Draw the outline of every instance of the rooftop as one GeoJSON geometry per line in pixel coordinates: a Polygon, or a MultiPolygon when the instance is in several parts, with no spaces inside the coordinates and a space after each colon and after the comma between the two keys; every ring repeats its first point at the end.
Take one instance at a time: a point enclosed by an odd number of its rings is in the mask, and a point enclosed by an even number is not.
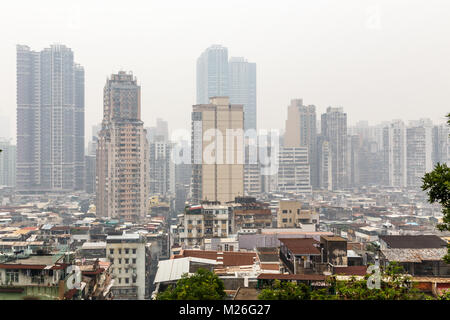
{"type": "Polygon", "coordinates": [[[315,245],[319,244],[320,243],[312,238],[280,238],[279,240],[287,247],[289,251],[296,255],[300,255],[304,254],[309,255],[320,255],[320,251],[319,250],[315,245]]]}
{"type": "Polygon", "coordinates": [[[412,249],[429,248],[445,248],[447,244],[446,241],[435,235],[384,235],[378,237],[385,242],[389,248],[408,248],[412,249]]]}
{"type": "Polygon", "coordinates": [[[413,249],[395,248],[393,249],[382,249],[381,252],[386,258],[388,261],[405,262],[416,262],[420,263],[423,261],[437,261],[442,260],[447,253],[447,248],[429,248],[413,249]]]}

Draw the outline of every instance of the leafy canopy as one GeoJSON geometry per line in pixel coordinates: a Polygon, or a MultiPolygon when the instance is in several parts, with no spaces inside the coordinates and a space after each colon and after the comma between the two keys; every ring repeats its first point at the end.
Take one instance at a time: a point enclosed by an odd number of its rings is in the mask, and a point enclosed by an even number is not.
{"type": "Polygon", "coordinates": [[[188,274],[184,274],[180,280],[178,280],[176,286],[169,286],[165,291],[161,292],[157,295],[157,300],[221,300],[225,298],[226,294],[224,290],[224,283],[217,275],[210,271],[200,268],[194,275],[190,276],[188,274]]]}
{"type": "MultiPolygon", "coordinates": [[[[450,231],[450,169],[445,163],[443,164],[437,163],[433,171],[425,174],[425,175],[422,179],[423,184],[422,187],[422,191],[427,191],[429,203],[439,203],[442,207],[443,219],[442,223],[437,225],[438,230],[443,231],[450,231]]],[[[445,262],[450,263],[450,246],[448,247],[449,251],[448,253],[444,258],[445,262]]],[[[446,115],[448,119],[446,123],[450,125],[450,113],[446,115]]]]}
{"type": "Polygon", "coordinates": [[[328,287],[314,290],[302,283],[298,284],[291,282],[285,282],[275,281],[270,287],[263,289],[257,299],[266,300],[408,300],[431,299],[415,288],[413,288],[409,278],[403,274],[403,268],[399,265],[395,263],[391,263],[386,269],[381,271],[380,285],[380,289],[370,289],[367,284],[370,274],[366,275],[364,279],[357,279],[353,277],[349,280],[337,280],[336,276],[330,277],[327,281],[328,287]]]}

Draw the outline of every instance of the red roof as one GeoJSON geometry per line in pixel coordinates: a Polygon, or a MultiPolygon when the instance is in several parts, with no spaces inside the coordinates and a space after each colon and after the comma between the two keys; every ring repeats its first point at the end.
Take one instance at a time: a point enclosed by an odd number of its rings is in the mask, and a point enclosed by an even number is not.
{"type": "Polygon", "coordinates": [[[280,238],[279,240],[287,247],[289,251],[296,255],[320,255],[320,251],[319,250],[315,245],[319,244],[320,243],[312,238],[280,238]]]}
{"type": "Polygon", "coordinates": [[[319,281],[323,281],[327,278],[326,277],[325,275],[312,274],[274,274],[262,273],[256,278],[258,279],[273,280],[271,279],[284,280],[304,280],[319,281]]]}
{"type": "Polygon", "coordinates": [[[222,252],[215,251],[193,250],[184,250],[178,255],[174,256],[174,258],[193,257],[216,260],[217,262],[223,261],[223,266],[231,266],[254,265],[254,258],[256,257],[256,253],[252,252],[232,252],[228,251],[222,252]],[[219,258],[222,257],[222,259],[219,258]]]}
{"type": "Polygon", "coordinates": [[[348,275],[363,276],[367,274],[367,266],[348,266],[346,267],[335,267],[334,270],[334,274],[340,275],[338,274],[348,275]]]}

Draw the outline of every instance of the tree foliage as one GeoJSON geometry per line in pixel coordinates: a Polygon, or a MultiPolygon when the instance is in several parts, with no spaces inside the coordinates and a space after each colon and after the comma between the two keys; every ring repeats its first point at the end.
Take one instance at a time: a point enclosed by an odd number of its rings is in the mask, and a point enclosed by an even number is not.
{"type": "Polygon", "coordinates": [[[276,280],[271,287],[263,289],[258,298],[262,300],[422,300],[431,298],[413,287],[409,277],[403,274],[403,268],[395,263],[391,263],[385,270],[381,272],[380,289],[372,288],[368,288],[367,281],[371,274],[366,275],[363,279],[357,279],[354,277],[348,280],[337,280],[336,276],[330,277],[327,281],[328,287],[314,290],[304,284],[298,284],[290,282],[281,283],[276,280]]]}
{"type": "Polygon", "coordinates": [[[225,298],[226,294],[224,290],[224,282],[215,274],[205,269],[200,268],[194,275],[190,276],[188,274],[184,274],[180,280],[178,280],[176,286],[169,286],[165,291],[161,292],[157,295],[157,300],[221,300],[225,298]]]}
{"type": "MultiPolygon", "coordinates": [[[[437,163],[433,171],[426,173],[422,180],[422,190],[427,192],[428,196],[428,201],[431,203],[439,203],[442,207],[443,219],[442,223],[437,225],[438,230],[443,231],[450,231],[450,169],[445,163],[443,164],[437,163]]],[[[450,246],[448,246],[449,252],[444,258],[445,262],[450,263],[450,246]]],[[[450,113],[446,115],[448,119],[446,123],[450,125],[450,113]]]]}
{"type": "Polygon", "coordinates": [[[311,297],[311,291],[310,287],[302,283],[298,284],[291,282],[280,282],[279,280],[275,280],[271,288],[263,289],[261,293],[259,294],[258,299],[265,300],[309,300],[311,297]]]}

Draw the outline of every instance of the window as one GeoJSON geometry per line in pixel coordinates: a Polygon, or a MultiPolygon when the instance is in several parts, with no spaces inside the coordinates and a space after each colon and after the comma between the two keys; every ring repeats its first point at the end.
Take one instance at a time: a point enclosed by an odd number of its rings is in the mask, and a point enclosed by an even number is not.
{"type": "Polygon", "coordinates": [[[13,269],[11,270],[7,270],[6,273],[6,281],[7,283],[12,282],[18,282],[19,280],[19,270],[17,269],[13,269]]]}
{"type": "Polygon", "coordinates": [[[109,250],[110,254],[114,254],[114,249],[111,249],[109,250]]]}
{"type": "Polygon", "coordinates": [[[123,279],[119,278],[118,277],[119,283],[120,284],[121,284],[121,280],[123,279]]]}
{"type": "Polygon", "coordinates": [[[125,260],[125,264],[129,264],[129,259],[127,257],[125,260]]]}
{"type": "Polygon", "coordinates": [[[122,249],[118,249],[118,253],[121,254],[122,254],[122,249]]]}
{"type": "Polygon", "coordinates": [[[125,278],[125,283],[129,284],[127,283],[129,283],[129,278],[125,278]]]}
{"type": "Polygon", "coordinates": [[[133,258],[132,261],[133,264],[136,264],[136,258],[133,258]]]}
{"type": "Polygon", "coordinates": [[[120,257],[118,260],[118,264],[122,264],[122,259],[120,257]]]}
{"type": "Polygon", "coordinates": [[[132,249],[132,253],[135,254],[136,254],[136,249],[132,249]]]}
{"type": "Polygon", "coordinates": [[[129,249],[127,247],[125,250],[125,254],[129,254],[129,249]]]}
{"type": "Polygon", "coordinates": [[[136,278],[133,278],[133,283],[136,283],[136,278]]]}

